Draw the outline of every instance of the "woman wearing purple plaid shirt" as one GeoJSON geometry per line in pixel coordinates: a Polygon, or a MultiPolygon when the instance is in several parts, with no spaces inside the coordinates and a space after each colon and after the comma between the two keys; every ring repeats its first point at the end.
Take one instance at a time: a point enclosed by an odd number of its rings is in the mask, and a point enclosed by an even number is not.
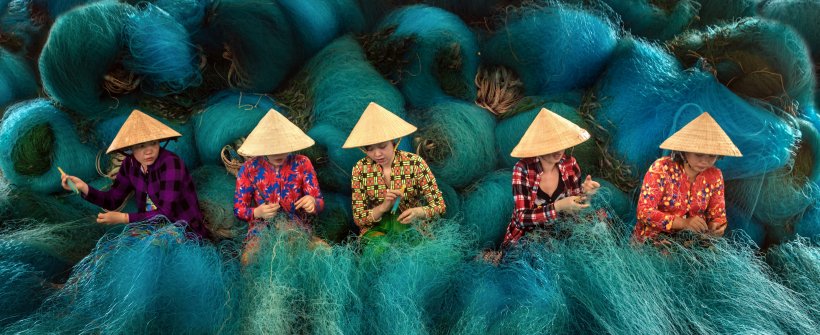
{"type": "Polygon", "coordinates": [[[100,191],[90,187],[78,177],[62,175],[62,187],[67,190],[71,189],[70,181],[87,201],[104,208],[106,212],[98,214],[97,222],[103,224],[121,224],[145,221],[158,215],[163,215],[173,222],[184,221],[188,225],[188,230],[200,238],[208,237],[208,232],[203,223],[203,216],[198,204],[198,200],[192,178],[188,173],[182,160],[175,154],[159,146],[160,142],[177,138],[180,134],[157,120],[135,109],[115,137],[107,152],[126,151],[126,156],[109,191],[100,191]],[[137,213],[121,213],[114,210],[120,207],[133,191],[138,209],[137,213]]]}

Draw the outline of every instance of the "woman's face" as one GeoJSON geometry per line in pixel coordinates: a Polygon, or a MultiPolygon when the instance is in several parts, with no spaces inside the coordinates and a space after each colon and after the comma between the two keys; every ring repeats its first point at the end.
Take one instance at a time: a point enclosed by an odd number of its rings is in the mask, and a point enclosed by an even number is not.
{"type": "Polygon", "coordinates": [[[565,151],[566,150],[561,150],[559,151],[540,156],[539,157],[540,160],[547,166],[554,165],[558,163],[563,156],[565,151]]]}
{"type": "Polygon", "coordinates": [[[684,155],[685,160],[692,170],[698,173],[702,172],[714,165],[718,157],[717,155],[695,153],[685,152],[684,155]]]}
{"type": "Polygon", "coordinates": [[[393,141],[388,141],[366,146],[364,148],[365,153],[368,157],[376,162],[380,165],[384,166],[392,163],[395,153],[395,145],[393,141]]]}
{"type": "Polygon", "coordinates": [[[156,160],[158,155],[159,149],[159,141],[151,141],[149,142],[141,143],[133,146],[131,149],[133,153],[133,157],[143,166],[149,166],[153,164],[156,160]]]}
{"type": "Polygon", "coordinates": [[[267,157],[270,163],[276,167],[280,167],[285,161],[289,153],[284,153],[282,154],[271,155],[267,156],[267,157]]]}

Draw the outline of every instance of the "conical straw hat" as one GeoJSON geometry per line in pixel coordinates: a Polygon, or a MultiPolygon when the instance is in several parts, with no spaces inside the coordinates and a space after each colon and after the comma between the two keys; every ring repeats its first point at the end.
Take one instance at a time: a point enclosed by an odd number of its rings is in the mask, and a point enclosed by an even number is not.
{"type": "Polygon", "coordinates": [[[135,109],[131,113],[122,126],[109,147],[106,153],[110,153],[122,149],[138,144],[153,141],[159,141],[177,138],[182,136],[181,134],[159,121],[140,111],[135,109]]]}
{"type": "Polygon", "coordinates": [[[555,152],[569,148],[584,142],[590,138],[590,134],[584,129],[555,113],[543,107],[511,153],[512,157],[520,158],[535,157],[555,152]]]}
{"type": "Polygon", "coordinates": [[[723,156],[742,157],[740,150],[735,146],[729,137],[712,117],[706,112],[703,113],[667,139],[660,146],[660,148],[675,151],[708,154],[723,156]]]}
{"type": "Polygon", "coordinates": [[[376,103],[371,102],[367,107],[363,113],[344,144],[342,148],[350,148],[361,147],[388,141],[408,135],[416,131],[416,127],[410,124],[376,103]]]}
{"type": "Polygon", "coordinates": [[[297,151],[312,146],[315,142],[293,123],[274,109],[270,109],[248,136],[247,138],[237,151],[240,155],[247,156],[260,156],[282,154],[297,151]]]}

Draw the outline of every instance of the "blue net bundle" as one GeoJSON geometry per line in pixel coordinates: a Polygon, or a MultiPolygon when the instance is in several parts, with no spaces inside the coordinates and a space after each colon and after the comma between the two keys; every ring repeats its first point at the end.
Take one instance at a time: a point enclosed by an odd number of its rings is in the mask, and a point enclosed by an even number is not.
{"type": "MultiPolygon", "coordinates": [[[[815,200],[799,218],[794,225],[796,235],[811,238],[815,238],[820,235],[820,204],[815,200]]],[[[817,200],[820,194],[815,194],[814,197],[817,200]]]]}
{"type": "Polygon", "coordinates": [[[71,10],[84,5],[97,2],[101,0],[30,0],[29,2],[31,7],[36,8],[48,15],[48,18],[52,21],[71,10]]]}
{"type": "Polygon", "coordinates": [[[51,290],[47,285],[41,271],[37,270],[29,264],[4,260],[0,262],[0,284],[0,302],[4,306],[2,311],[0,311],[0,327],[4,327],[9,324],[29,314],[38,308],[40,303],[51,290]]]}
{"type": "Polygon", "coordinates": [[[802,238],[767,249],[766,262],[771,266],[776,278],[786,286],[798,294],[807,305],[811,306],[810,315],[815,322],[820,322],[820,309],[817,304],[820,300],[820,246],[816,240],[802,238]]]}
{"type": "MultiPolygon", "coordinates": [[[[818,68],[817,64],[820,63],[820,28],[816,23],[815,19],[820,13],[820,5],[818,2],[809,0],[792,0],[786,1],[778,0],[761,2],[758,8],[758,15],[778,21],[787,24],[801,34],[811,54],[815,67],[815,79],[818,75],[818,68]]],[[[820,97],[815,90],[815,106],[820,106],[820,97]]]]}
{"type": "Polygon", "coordinates": [[[24,54],[32,53],[39,49],[45,32],[47,31],[47,23],[42,17],[45,13],[30,0],[9,0],[0,2],[0,31],[2,31],[2,36],[0,36],[0,44],[3,48],[24,54]]]}
{"type": "Polygon", "coordinates": [[[190,121],[192,125],[196,148],[202,164],[222,164],[221,153],[225,145],[234,145],[234,150],[238,149],[235,142],[240,139],[248,136],[262,118],[272,108],[285,115],[287,111],[279,107],[269,95],[227,91],[221,91],[211,96],[201,111],[195,114],[190,121]]]}
{"type": "Polygon", "coordinates": [[[21,56],[11,52],[6,49],[0,48],[0,79],[0,106],[6,106],[20,100],[34,98],[38,95],[38,90],[37,79],[32,68],[21,56]]]}
{"type": "Polygon", "coordinates": [[[820,52],[820,30],[814,20],[820,10],[820,5],[816,1],[806,0],[769,0],[761,3],[758,10],[760,16],[776,20],[789,25],[799,32],[807,44],[816,62],[817,56],[820,52]]]}
{"type": "MultiPolygon", "coordinates": [[[[466,188],[462,193],[463,199],[461,208],[465,214],[461,223],[464,231],[468,233],[470,240],[474,240],[478,248],[494,248],[499,247],[513,211],[512,190],[512,172],[508,170],[498,170],[485,176],[466,188]]],[[[448,205],[447,211],[451,211],[448,205]]]]}
{"type": "Polygon", "coordinates": [[[605,0],[603,1],[621,17],[625,28],[633,34],[650,40],[663,41],[671,39],[676,35],[687,29],[696,21],[700,7],[699,3],[695,0],[665,1],[655,1],[645,0],[641,1],[605,0]]]}
{"type": "Polygon", "coordinates": [[[654,160],[661,156],[661,151],[658,147],[662,141],[703,112],[709,112],[743,153],[744,157],[721,160],[717,164],[727,180],[754,176],[783,167],[788,161],[799,133],[786,119],[782,119],[762,108],[748,102],[727,89],[707,72],[693,71],[684,72],[673,57],[656,46],[635,40],[625,40],[594,91],[598,104],[592,112],[596,123],[606,130],[609,143],[605,157],[615,157],[626,163],[629,169],[621,169],[623,174],[629,174],[634,180],[638,180],[654,160]],[[621,78],[633,78],[626,82],[621,78]]]}
{"type": "Polygon", "coordinates": [[[596,13],[567,5],[556,5],[525,7],[512,12],[504,20],[505,25],[500,28],[482,44],[482,62],[486,64],[504,65],[514,70],[521,79],[527,95],[546,95],[560,93],[592,85],[604,69],[615,48],[618,36],[616,26],[608,19],[596,13]]]}
{"type": "Polygon", "coordinates": [[[370,243],[364,246],[358,268],[364,288],[360,292],[366,312],[361,315],[361,321],[364,325],[364,333],[377,334],[422,334],[446,332],[451,324],[452,304],[461,273],[459,270],[466,256],[468,242],[458,227],[447,220],[439,220],[424,228],[417,225],[401,234],[392,238],[389,245],[370,243]]]}
{"type": "Polygon", "coordinates": [[[37,99],[21,102],[10,107],[5,113],[0,126],[0,141],[4,144],[0,150],[0,168],[8,181],[17,187],[26,188],[39,193],[53,193],[62,189],[59,183],[61,174],[56,167],[60,167],[66,172],[79,177],[87,179],[95,175],[94,160],[96,149],[79,134],[72,119],[65,113],[57,109],[50,101],[43,99],[37,99]]]}
{"type": "Polygon", "coordinates": [[[215,3],[206,14],[207,27],[200,31],[195,40],[203,45],[210,62],[216,63],[223,58],[230,63],[230,67],[226,69],[220,67],[219,75],[226,86],[254,92],[269,92],[275,89],[299,62],[298,56],[303,50],[302,46],[296,43],[292,26],[278,3],[260,0],[226,0],[215,3]]]}
{"type": "MultiPolygon", "coordinates": [[[[428,108],[444,100],[457,99],[472,101],[476,95],[476,89],[473,83],[478,67],[478,44],[476,36],[459,17],[440,8],[423,5],[414,5],[401,8],[391,13],[381,21],[376,29],[386,35],[386,40],[381,43],[374,43],[373,56],[383,57],[387,55],[399,58],[398,66],[387,68],[387,77],[397,83],[410,105],[419,108],[428,108]]],[[[371,57],[377,68],[381,69],[390,64],[371,57]]]]}
{"type": "Polygon", "coordinates": [[[428,163],[436,178],[441,180],[456,188],[462,188],[494,169],[497,157],[494,147],[494,137],[495,119],[488,113],[479,107],[469,103],[454,100],[440,103],[428,109],[422,110],[411,116],[420,120],[418,124],[420,131],[413,134],[415,151],[428,163]]]}
{"type": "Polygon", "coordinates": [[[129,5],[112,2],[99,2],[75,9],[59,17],[53,25],[39,58],[38,64],[43,87],[48,96],[74,112],[86,117],[96,118],[106,115],[117,106],[117,98],[132,92],[136,89],[137,81],[134,74],[127,71],[122,67],[121,53],[126,45],[124,31],[128,15],[134,13],[135,9],[129,5]]]}
{"type": "Polygon", "coordinates": [[[753,218],[749,211],[731,203],[727,203],[726,209],[728,224],[725,232],[725,236],[734,240],[747,243],[756,247],[764,247],[766,242],[766,226],[753,218]]]}
{"type": "Polygon", "coordinates": [[[462,215],[463,200],[460,195],[453,187],[446,183],[440,180],[437,180],[437,184],[441,192],[445,203],[446,209],[445,213],[443,217],[450,219],[455,218],[460,215],[462,215]]]}
{"type": "MultiPolygon", "coordinates": [[[[563,103],[555,102],[544,102],[548,100],[536,97],[529,97],[519,104],[527,106],[528,110],[516,113],[511,116],[506,116],[498,122],[495,128],[495,145],[498,155],[499,167],[506,168],[511,168],[518,162],[520,158],[511,157],[510,154],[542,108],[546,108],[555,113],[581,127],[591,131],[587,123],[577,109],[563,103]]],[[[600,153],[594,141],[587,141],[565,151],[565,153],[574,156],[585,174],[594,174],[597,168],[600,153]]]]}
{"type": "Polygon", "coordinates": [[[123,63],[124,68],[141,76],[140,88],[145,92],[152,95],[162,96],[181,92],[191,87],[199,86],[202,82],[202,76],[199,68],[200,60],[194,46],[190,41],[189,34],[185,27],[166,11],[149,3],[143,3],[138,6],[136,11],[129,14],[125,23],[124,32],[127,47],[129,52],[123,63]]]}
{"type": "Polygon", "coordinates": [[[241,240],[247,232],[247,223],[241,221],[234,216],[234,194],[236,187],[236,177],[227,171],[224,167],[211,165],[204,165],[190,172],[194,181],[200,206],[208,229],[215,239],[226,239],[241,240]]]}
{"type": "Polygon", "coordinates": [[[355,164],[366,155],[360,150],[355,148],[351,149],[345,149],[341,148],[341,144],[347,139],[348,134],[331,125],[322,123],[314,126],[306,134],[317,142],[314,146],[303,151],[306,156],[310,158],[319,179],[319,183],[322,190],[327,190],[346,194],[350,194],[351,177],[351,173],[355,164]]]}
{"type": "MultiPolygon", "coordinates": [[[[173,18],[177,22],[183,26],[189,33],[194,34],[203,27],[206,16],[206,12],[210,9],[214,2],[213,0],[152,0],[148,1],[142,0],[126,0],[126,2],[136,5],[147,2],[161,9],[173,18]]],[[[51,1],[55,3],[60,1],[51,1]]]]}
{"type": "Polygon", "coordinates": [[[351,198],[346,195],[333,192],[322,192],[325,203],[325,209],[313,220],[314,231],[317,236],[329,242],[340,243],[345,241],[350,237],[358,235],[357,229],[354,223],[352,215],[351,198]]]}
{"type": "Polygon", "coordinates": [[[77,333],[143,333],[160,331],[175,332],[218,332],[230,319],[230,295],[228,291],[235,279],[229,263],[223,268],[222,257],[215,247],[186,238],[184,226],[170,224],[165,218],[159,217],[147,222],[129,225],[121,234],[100,240],[96,248],[75,267],[65,286],[44,303],[44,308],[11,326],[9,330],[27,333],[39,333],[59,330],[77,333]]]}
{"type": "MultiPolygon", "coordinates": [[[[165,118],[156,115],[153,110],[143,109],[139,109],[143,112],[150,115],[181,134],[182,136],[176,139],[161,143],[160,146],[174,153],[182,159],[189,170],[199,165],[200,160],[194,138],[194,131],[192,122],[183,122],[171,121],[165,118]]],[[[94,131],[99,148],[103,148],[107,149],[132,111],[138,107],[125,103],[124,102],[112,116],[94,124],[94,131]]]]}
{"type": "Polygon", "coordinates": [[[765,1],[759,0],[696,0],[700,7],[698,14],[698,19],[693,23],[693,28],[700,28],[715,25],[723,24],[755,16],[755,12],[758,6],[765,1]]]}
{"type": "Polygon", "coordinates": [[[727,185],[726,190],[727,200],[733,203],[744,211],[753,215],[755,219],[773,229],[784,229],[793,230],[796,219],[811,205],[816,201],[816,196],[820,190],[820,173],[817,169],[817,163],[820,158],[820,135],[817,130],[810,122],[799,119],[798,123],[801,134],[801,140],[797,143],[798,147],[790,163],[782,169],[758,176],[731,181],[727,185]]]}
{"type": "Polygon", "coordinates": [[[535,240],[517,251],[534,262],[542,262],[558,278],[560,290],[566,295],[569,312],[569,327],[574,332],[603,332],[616,334],[641,332],[679,334],[704,333],[765,332],[772,329],[790,333],[811,333],[816,324],[810,317],[811,308],[795,294],[772,278],[769,269],[754,249],[724,240],[705,240],[695,235],[679,234],[660,245],[633,246],[604,222],[582,218],[569,219],[560,230],[568,231],[562,239],[535,240]]]}
{"type": "Polygon", "coordinates": [[[106,228],[89,220],[82,220],[57,223],[32,219],[5,220],[0,231],[0,251],[3,255],[3,259],[0,263],[0,276],[3,280],[0,302],[4,307],[0,314],[0,327],[4,327],[31,314],[53,293],[67,280],[73,266],[94,247],[96,240],[106,232],[106,228]]]}
{"type": "Polygon", "coordinates": [[[458,302],[461,308],[457,310],[458,320],[453,324],[451,333],[456,334],[552,334],[569,333],[566,300],[559,287],[554,273],[544,268],[542,262],[533,262],[518,260],[504,263],[497,267],[483,262],[466,263],[459,293],[458,302]]]}
{"type": "Polygon", "coordinates": [[[600,208],[604,210],[611,221],[622,225],[624,233],[631,234],[636,220],[636,210],[637,202],[633,196],[635,192],[628,193],[623,191],[610,181],[591,174],[593,181],[600,183],[600,187],[596,193],[590,198],[590,203],[593,208],[600,208]]]}
{"type": "Polygon", "coordinates": [[[297,125],[308,125],[312,122],[330,124],[347,134],[351,131],[370,102],[375,102],[400,117],[405,118],[405,102],[400,91],[380,75],[378,71],[367,61],[365,52],[353,36],[347,35],[337,39],[325,47],[305,65],[290,89],[281,93],[287,106],[294,107],[291,113],[297,125]],[[300,96],[304,97],[302,104],[286,103],[288,101],[297,101],[300,96]]]}
{"type": "Polygon", "coordinates": [[[365,19],[357,0],[319,0],[315,1],[283,0],[278,2],[291,24],[299,42],[305,50],[306,56],[312,55],[337,37],[349,32],[360,33],[365,29],[365,19]]]}
{"type": "Polygon", "coordinates": [[[331,247],[325,244],[315,243],[302,231],[288,228],[286,219],[278,216],[260,236],[259,251],[250,264],[242,270],[240,299],[242,303],[238,312],[241,331],[251,333],[267,332],[281,334],[305,333],[322,334],[341,334],[364,333],[359,317],[365,313],[359,292],[365,288],[362,284],[355,249],[351,246],[339,245],[331,247]]]}
{"type": "Polygon", "coordinates": [[[806,106],[811,106],[814,102],[814,87],[816,83],[813,66],[808,48],[799,33],[785,24],[765,19],[749,18],[737,22],[711,27],[703,31],[693,31],[682,35],[669,43],[669,48],[685,67],[707,67],[721,83],[737,94],[778,113],[806,115],[807,111],[806,106]]]}

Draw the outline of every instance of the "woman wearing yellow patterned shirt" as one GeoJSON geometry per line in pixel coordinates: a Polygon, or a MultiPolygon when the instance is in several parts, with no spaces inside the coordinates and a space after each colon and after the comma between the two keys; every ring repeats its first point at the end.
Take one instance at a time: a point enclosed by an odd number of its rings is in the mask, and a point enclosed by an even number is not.
{"type": "Polygon", "coordinates": [[[352,204],[354,220],[362,235],[372,228],[396,222],[406,225],[419,220],[426,220],[445,214],[445,204],[441,192],[431,171],[423,159],[417,155],[396,149],[399,139],[416,131],[415,127],[372,101],[362,115],[342,148],[361,148],[367,155],[354,166],[352,173],[352,204]]]}

